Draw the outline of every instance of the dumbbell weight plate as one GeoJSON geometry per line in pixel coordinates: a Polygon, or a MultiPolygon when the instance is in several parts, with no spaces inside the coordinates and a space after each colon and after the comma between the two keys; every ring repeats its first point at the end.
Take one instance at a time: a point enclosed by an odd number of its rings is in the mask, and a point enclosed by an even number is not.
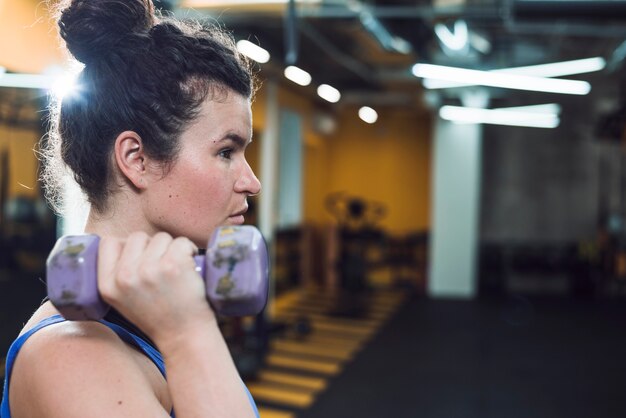
{"type": "Polygon", "coordinates": [[[109,305],[102,300],[97,289],[97,256],[100,239],[98,235],[89,234],[66,237],[57,241],[47,260],[47,288],[48,296],[56,308],[60,311],[66,319],[75,320],[85,320],[104,317],[109,309],[109,305]],[[85,278],[95,278],[90,280],[85,278]]]}
{"type": "MultiPolygon", "coordinates": [[[[222,227],[216,230],[209,241],[204,259],[204,268],[206,272],[200,271],[201,276],[206,278],[206,284],[207,298],[217,313],[227,316],[238,316],[255,315],[261,312],[266,305],[268,294],[268,258],[267,247],[263,237],[259,230],[252,226],[234,226],[230,227],[222,227]]],[[[198,256],[195,263],[202,263],[198,256]]]]}

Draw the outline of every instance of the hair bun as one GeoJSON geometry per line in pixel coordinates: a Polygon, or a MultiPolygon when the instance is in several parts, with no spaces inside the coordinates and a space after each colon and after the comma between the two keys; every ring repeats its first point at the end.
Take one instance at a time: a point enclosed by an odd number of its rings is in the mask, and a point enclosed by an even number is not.
{"type": "Polygon", "coordinates": [[[58,22],[61,37],[66,41],[67,48],[76,59],[86,64],[110,53],[120,42],[124,38],[133,33],[146,33],[154,24],[154,9],[151,0],[72,0],[70,5],[62,10],[58,22]]]}

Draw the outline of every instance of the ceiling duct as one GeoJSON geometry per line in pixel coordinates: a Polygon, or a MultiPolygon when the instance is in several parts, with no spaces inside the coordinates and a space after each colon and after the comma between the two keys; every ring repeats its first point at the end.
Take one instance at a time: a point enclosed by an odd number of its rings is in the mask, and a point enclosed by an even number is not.
{"type": "Polygon", "coordinates": [[[511,0],[511,7],[512,17],[516,19],[572,19],[589,21],[590,20],[626,20],[626,1],[622,0],[511,0]]]}

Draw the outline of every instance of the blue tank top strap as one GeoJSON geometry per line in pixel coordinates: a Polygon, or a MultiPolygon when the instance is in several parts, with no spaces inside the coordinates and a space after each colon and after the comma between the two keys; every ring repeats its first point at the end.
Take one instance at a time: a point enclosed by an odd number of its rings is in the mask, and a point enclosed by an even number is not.
{"type": "MultiPolygon", "coordinates": [[[[165,379],[166,377],[166,372],[163,358],[160,352],[157,350],[150,344],[138,336],[132,333],[119,325],[103,320],[99,320],[99,322],[108,327],[113,331],[125,342],[138,348],[152,361],[162,374],[165,379]]],[[[173,409],[170,414],[172,418],[176,418],[173,409]]]]}
{"type": "MultiPolygon", "coordinates": [[[[149,357],[162,373],[165,378],[166,376],[163,357],[160,352],[157,350],[150,344],[140,337],[134,334],[117,324],[104,320],[100,320],[99,322],[107,326],[111,329],[124,341],[139,348],[149,357]]],[[[256,418],[260,418],[259,412],[255,402],[245,383],[242,380],[241,382],[245,390],[249,401],[254,411],[256,418]]],[[[174,411],[171,412],[171,417],[175,418],[174,411]]]]}
{"type": "Polygon", "coordinates": [[[123,341],[129,344],[141,349],[144,353],[157,367],[163,376],[166,377],[166,373],[164,365],[164,361],[160,352],[156,350],[153,346],[138,336],[132,333],[119,325],[101,319],[99,322],[113,330],[123,341]]]}

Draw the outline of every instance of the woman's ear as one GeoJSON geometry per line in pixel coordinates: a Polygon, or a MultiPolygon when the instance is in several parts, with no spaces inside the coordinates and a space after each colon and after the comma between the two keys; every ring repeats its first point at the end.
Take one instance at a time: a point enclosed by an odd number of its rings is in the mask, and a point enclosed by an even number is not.
{"type": "Polygon", "coordinates": [[[138,189],[144,189],[147,185],[145,180],[146,172],[146,163],[143,145],[141,137],[135,131],[124,131],[115,139],[114,152],[116,162],[119,169],[126,179],[138,189]]]}

